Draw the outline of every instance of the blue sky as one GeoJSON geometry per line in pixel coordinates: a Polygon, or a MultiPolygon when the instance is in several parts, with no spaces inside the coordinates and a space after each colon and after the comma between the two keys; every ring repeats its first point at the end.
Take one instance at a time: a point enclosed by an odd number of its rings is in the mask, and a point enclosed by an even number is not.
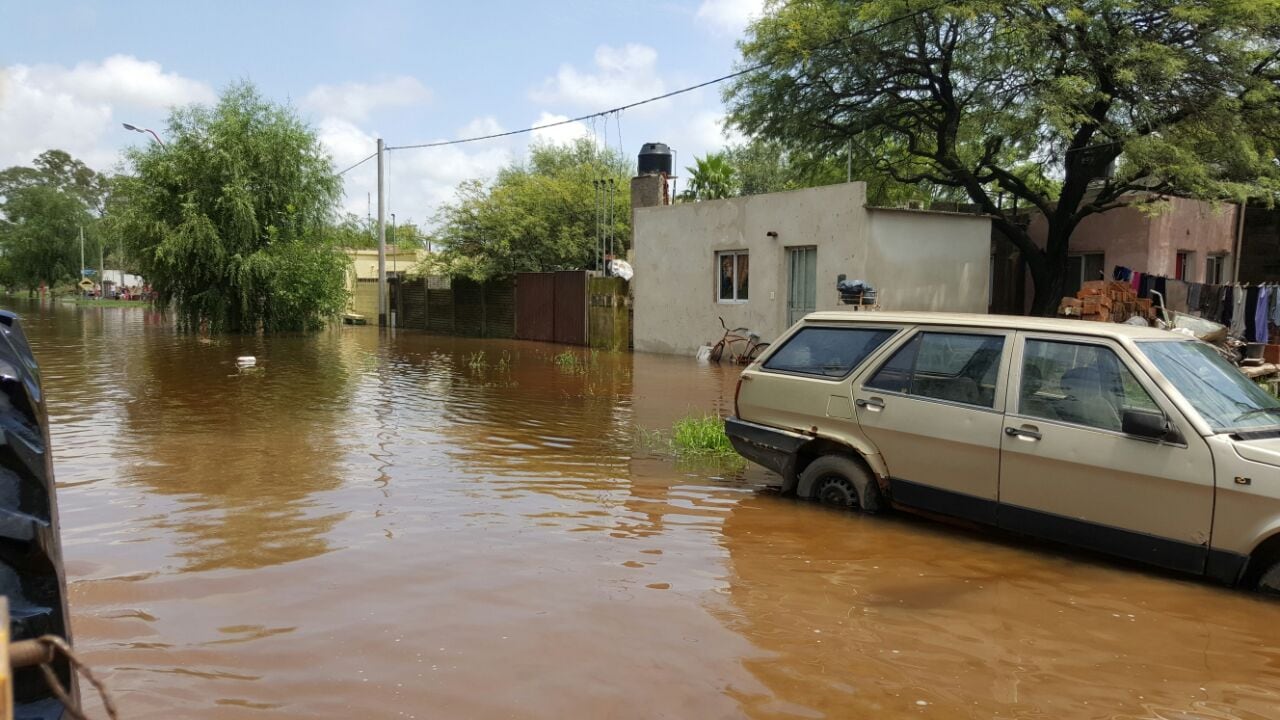
{"type": "MultiPolygon", "coordinates": [[[[395,146],[516,129],[605,109],[724,74],[738,59],[735,44],[748,18],[759,11],[761,0],[680,0],[644,2],[350,2],[19,2],[0,0],[0,167],[27,162],[47,147],[62,147],[102,170],[113,169],[120,147],[147,139],[121,129],[122,121],[162,130],[169,105],[209,101],[228,83],[248,78],[272,99],[291,102],[315,125],[340,168],[372,152],[376,136],[395,146]]],[[[425,220],[461,179],[486,176],[525,151],[528,137],[443,148],[392,153],[389,158],[390,207],[399,217],[425,220]]],[[[665,140],[679,151],[682,165],[725,142],[720,125],[723,113],[718,89],[712,88],[628,112],[608,124],[608,143],[633,156],[643,141],[665,140]]],[[[346,208],[363,213],[374,181],[373,162],[348,174],[346,208]]],[[[603,122],[594,125],[566,126],[536,133],[539,139],[557,141],[583,134],[605,137],[603,122]]]]}

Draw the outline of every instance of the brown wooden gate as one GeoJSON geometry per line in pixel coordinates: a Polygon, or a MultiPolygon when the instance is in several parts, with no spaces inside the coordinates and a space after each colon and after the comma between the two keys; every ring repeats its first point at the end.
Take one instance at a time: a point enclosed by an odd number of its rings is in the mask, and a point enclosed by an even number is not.
{"type": "Polygon", "coordinates": [[[587,345],[587,273],[583,271],[557,271],[555,275],[555,311],[554,342],[566,344],[587,345]]]}
{"type": "Polygon", "coordinates": [[[516,281],[516,338],[521,339],[548,342],[554,341],[554,324],[555,278],[553,273],[518,273],[516,281]]]}
{"type": "Polygon", "coordinates": [[[515,335],[521,339],[579,345],[587,345],[587,273],[583,271],[560,271],[551,273],[521,273],[517,276],[515,296],[515,335]]]}

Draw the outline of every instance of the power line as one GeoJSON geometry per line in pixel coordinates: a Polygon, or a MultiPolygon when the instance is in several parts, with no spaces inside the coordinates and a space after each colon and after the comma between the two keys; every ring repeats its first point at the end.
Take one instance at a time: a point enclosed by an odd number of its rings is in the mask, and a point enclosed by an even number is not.
{"type": "MultiPolygon", "coordinates": [[[[460,139],[395,146],[386,146],[385,151],[441,147],[508,137],[603,117],[616,113],[684,94],[763,69],[775,63],[771,61],[765,61],[749,67],[703,82],[617,107],[547,124],[515,130],[460,139]]],[[[837,43],[879,30],[894,24],[943,7],[947,3],[938,3],[928,7],[898,16],[869,27],[862,29],[820,45],[812,50],[823,49],[837,43]]]]}
{"type": "Polygon", "coordinates": [[[375,152],[366,157],[336,174],[340,176],[351,170],[376,157],[378,152],[375,152]]]}

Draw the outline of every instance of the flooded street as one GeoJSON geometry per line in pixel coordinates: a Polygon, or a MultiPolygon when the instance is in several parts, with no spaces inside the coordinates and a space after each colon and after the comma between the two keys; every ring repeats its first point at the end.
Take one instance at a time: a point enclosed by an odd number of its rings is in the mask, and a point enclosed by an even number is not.
{"type": "Polygon", "coordinates": [[[310,337],[200,339],[177,334],[152,311],[18,304],[43,372],[50,416],[76,647],[113,691],[124,718],[840,718],[844,717],[1254,719],[1280,716],[1280,602],[1006,538],[974,534],[899,515],[865,517],[826,510],[762,491],[769,475],[757,469],[728,473],[675,462],[666,451],[637,442],[637,429],[664,430],[687,412],[731,411],[736,371],[674,357],[602,354],[584,371],[560,368],[553,359],[565,347],[346,327],[310,337]],[[238,355],[256,355],[260,371],[237,372],[238,355]]]}

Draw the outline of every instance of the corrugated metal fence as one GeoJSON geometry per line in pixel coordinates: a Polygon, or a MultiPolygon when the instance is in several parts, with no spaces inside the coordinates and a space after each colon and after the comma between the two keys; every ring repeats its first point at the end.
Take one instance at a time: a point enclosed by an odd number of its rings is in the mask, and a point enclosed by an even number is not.
{"type": "MultiPolygon", "coordinates": [[[[589,314],[601,310],[616,314],[618,305],[625,303],[625,283],[605,293],[624,296],[621,300],[610,297],[607,303],[596,301],[602,308],[589,307],[588,289],[594,294],[601,291],[594,285],[602,278],[592,278],[584,271],[560,271],[547,273],[521,273],[516,276],[479,283],[465,278],[392,278],[390,282],[391,307],[396,309],[397,326],[444,334],[498,338],[516,338],[586,346],[591,339],[588,327],[605,326],[589,320],[589,314]]],[[[609,338],[600,347],[618,348],[616,320],[607,324],[609,338]]]]}

